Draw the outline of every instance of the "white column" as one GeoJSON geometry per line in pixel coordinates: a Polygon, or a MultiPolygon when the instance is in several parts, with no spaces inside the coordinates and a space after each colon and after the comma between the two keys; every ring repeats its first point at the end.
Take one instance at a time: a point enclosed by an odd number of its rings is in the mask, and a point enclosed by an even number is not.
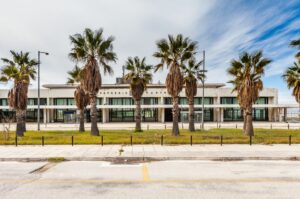
{"type": "Polygon", "coordinates": [[[223,112],[224,112],[223,108],[220,108],[220,114],[219,112],[220,118],[219,122],[223,122],[223,112]]]}
{"type": "Polygon", "coordinates": [[[163,108],[161,108],[161,122],[164,123],[165,121],[165,109],[163,108]]]}
{"type": "Polygon", "coordinates": [[[43,109],[43,122],[44,124],[47,123],[47,109],[43,109]]]}

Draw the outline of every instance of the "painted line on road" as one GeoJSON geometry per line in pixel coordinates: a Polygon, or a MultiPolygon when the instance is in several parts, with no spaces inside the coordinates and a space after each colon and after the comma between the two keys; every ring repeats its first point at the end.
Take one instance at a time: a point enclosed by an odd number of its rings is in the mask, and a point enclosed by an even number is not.
{"type": "Polygon", "coordinates": [[[144,163],[142,168],[143,178],[144,183],[145,182],[149,182],[150,180],[149,174],[148,167],[146,163],[144,163]]]}
{"type": "Polygon", "coordinates": [[[85,184],[121,184],[144,183],[150,183],[148,184],[155,183],[187,183],[185,184],[201,183],[205,184],[206,183],[213,183],[217,184],[224,183],[300,183],[300,179],[299,178],[295,179],[293,178],[289,179],[281,178],[254,178],[250,179],[246,178],[244,179],[210,179],[188,180],[179,180],[181,179],[175,180],[177,179],[171,180],[146,180],[112,180],[82,179],[16,179],[0,179],[0,184],[4,183],[21,184],[25,183],[36,184],[59,184],[57,183],[66,184],[80,183],[85,184]]]}

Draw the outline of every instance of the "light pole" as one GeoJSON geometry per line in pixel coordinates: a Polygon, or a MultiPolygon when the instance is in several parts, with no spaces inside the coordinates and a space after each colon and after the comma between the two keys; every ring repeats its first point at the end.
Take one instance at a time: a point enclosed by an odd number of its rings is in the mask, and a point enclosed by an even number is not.
{"type": "Polygon", "coordinates": [[[40,55],[42,54],[49,55],[49,53],[48,52],[38,51],[38,102],[37,100],[38,106],[37,119],[38,127],[38,131],[40,131],[40,55]]]}
{"type": "Polygon", "coordinates": [[[202,89],[202,130],[204,130],[204,90],[205,74],[205,49],[203,52],[203,74],[202,89]]]}

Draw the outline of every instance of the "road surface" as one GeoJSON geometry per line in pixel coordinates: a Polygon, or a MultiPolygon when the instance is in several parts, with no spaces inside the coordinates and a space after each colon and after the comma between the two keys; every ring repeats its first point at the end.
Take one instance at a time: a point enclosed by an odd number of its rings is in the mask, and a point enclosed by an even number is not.
{"type": "Polygon", "coordinates": [[[167,199],[186,198],[231,198],[229,199],[238,198],[299,198],[300,192],[300,161],[230,161],[226,162],[214,161],[183,160],[179,161],[165,161],[133,163],[129,162],[120,164],[100,161],[67,161],[58,163],[44,162],[0,162],[0,199],[53,198],[53,199],[62,198],[81,199],[94,198],[123,198],[127,199],[138,198],[163,198],[167,199]]]}

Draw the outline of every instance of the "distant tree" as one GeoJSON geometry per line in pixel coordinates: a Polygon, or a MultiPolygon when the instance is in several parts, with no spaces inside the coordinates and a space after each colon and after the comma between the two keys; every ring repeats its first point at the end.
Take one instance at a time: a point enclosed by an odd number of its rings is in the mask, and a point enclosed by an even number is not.
{"type": "Polygon", "coordinates": [[[89,96],[90,107],[91,115],[91,135],[99,136],[99,130],[97,124],[97,113],[96,100],[97,94],[102,85],[100,70],[99,65],[103,68],[105,74],[113,74],[113,70],[109,63],[110,62],[116,62],[117,58],[113,50],[113,44],[114,38],[111,36],[105,39],[103,35],[103,30],[101,29],[94,31],[90,29],[86,28],[82,34],[76,34],[70,37],[71,43],[73,47],[69,55],[71,59],[77,62],[83,62],[85,65],[81,72],[82,78],[81,82],[84,90],[89,96]]]}
{"type": "MultiPolygon", "coordinates": [[[[300,39],[296,40],[291,41],[290,46],[293,47],[298,47],[296,48],[300,49],[300,39]]],[[[295,56],[298,60],[298,63],[300,63],[300,51],[298,52],[297,52],[295,56]]]]}
{"type": "MultiPolygon", "coordinates": [[[[184,82],[185,86],[185,93],[188,101],[189,107],[189,129],[190,133],[195,131],[194,118],[194,98],[197,94],[197,81],[199,80],[203,81],[204,77],[205,78],[204,74],[200,72],[200,66],[202,65],[202,61],[198,62],[197,62],[195,58],[191,58],[186,65],[183,65],[184,82]]],[[[204,113],[204,110],[201,111],[204,113]]]]}
{"type": "Polygon", "coordinates": [[[284,72],[283,77],[287,83],[287,85],[289,89],[293,88],[293,92],[292,93],[298,103],[300,104],[300,65],[298,63],[294,62],[294,65],[290,67],[284,72]]]}
{"type": "Polygon", "coordinates": [[[240,106],[244,113],[244,127],[243,129],[246,135],[253,136],[254,134],[252,118],[252,106],[259,97],[259,93],[263,88],[263,83],[261,78],[264,74],[265,69],[268,64],[270,64],[271,60],[263,57],[262,51],[258,51],[251,54],[247,52],[242,53],[238,61],[234,59],[231,61],[231,65],[227,72],[234,78],[228,83],[232,83],[234,87],[233,90],[237,92],[237,98],[240,106]]]}
{"type": "Polygon", "coordinates": [[[189,37],[185,38],[180,34],[176,36],[169,35],[167,39],[163,39],[157,42],[157,46],[158,50],[153,56],[160,59],[160,63],[155,66],[155,72],[163,68],[165,64],[169,71],[166,80],[166,85],[168,93],[172,96],[173,106],[173,122],[172,135],[177,136],[179,135],[179,128],[178,124],[179,112],[179,105],[178,107],[179,99],[179,94],[182,90],[184,82],[183,75],[181,69],[183,65],[192,57],[193,57],[196,52],[197,47],[197,43],[192,41],[188,38],[189,37]]]}
{"type": "Polygon", "coordinates": [[[16,136],[24,136],[24,132],[26,131],[26,120],[25,122],[27,105],[28,92],[28,88],[31,80],[35,80],[36,70],[36,65],[39,63],[35,60],[30,58],[28,52],[23,53],[22,51],[19,53],[14,51],[10,51],[12,58],[11,60],[6,58],[1,58],[5,65],[1,69],[1,74],[0,81],[4,82],[13,81],[14,84],[12,89],[8,93],[8,102],[10,107],[16,111],[16,118],[17,122],[16,129],[16,136]]]}
{"type": "Polygon", "coordinates": [[[82,78],[81,77],[81,73],[82,69],[76,65],[71,71],[68,71],[69,76],[68,79],[67,83],[71,84],[75,84],[75,83],[79,84],[76,88],[74,93],[74,97],[76,104],[77,107],[80,112],[80,121],[79,130],[80,132],[84,132],[85,131],[84,122],[84,116],[86,107],[89,103],[89,95],[85,93],[85,92],[81,83],[82,78]]]}
{"type": "Polygon", "coordinates": [[[133,58],[129,57],[126,62],[125,67],[128,72],[125,76],[125,79],[130,82],[130,88],[131,92],[136,104],[135,117],[136,124],[135,131],[139,132],[142,131],[141,124],[141,102],[142,96],[147,87],[147,83],[148,84],[151,82],[152,78],[152,72],[151,74],[152,67],[151,65],[147,65],[145,61],[145,58],[141,59],[140,60],[138,56],[133,58]]]}

